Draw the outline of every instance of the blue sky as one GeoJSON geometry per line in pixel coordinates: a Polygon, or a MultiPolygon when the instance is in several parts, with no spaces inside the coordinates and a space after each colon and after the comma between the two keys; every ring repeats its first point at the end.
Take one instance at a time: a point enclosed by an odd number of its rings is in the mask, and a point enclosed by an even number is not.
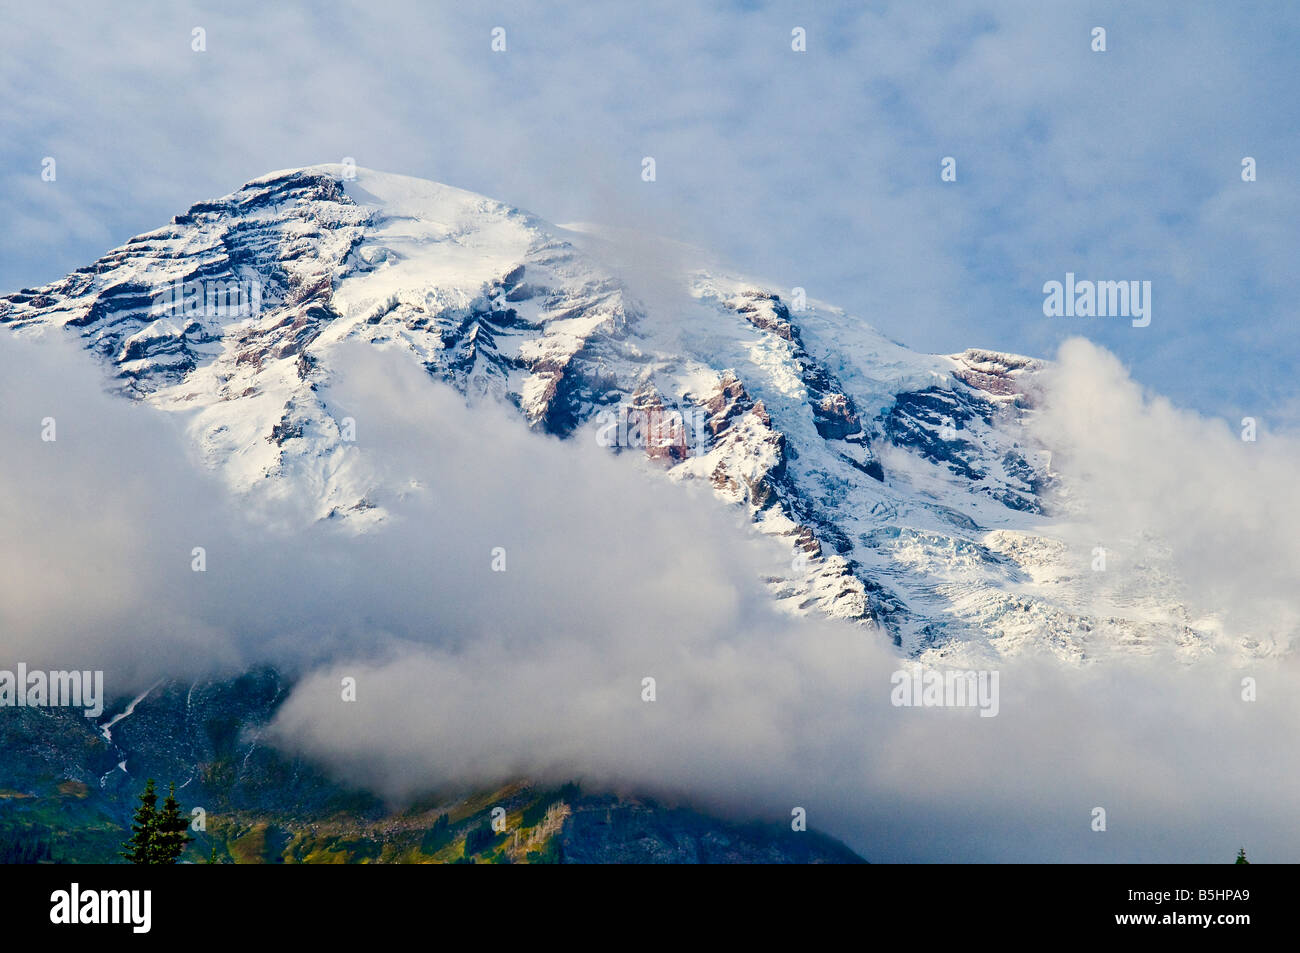
{"type": "Polygon", "coordinates": [[[534,4],[367,3],[265,9],[257,4],[146,4],[109,8],[52,3],[10,9],[0,47],[0,289],[12,290],[53,280],[190,206],[274,169],[353,157],[363,166],[433,178],[520,205],[554,222],[599,221],[666,234],[710,249],[741,270],[837,304],[912,347],[940,352],[980,346],[1046,356],[1067,336],[1082,333],[1120,355],[1140,381],[1185,406],[1234,420],[1249,413],[1266,429],[1300,425],[1295,318],[1300,296],[1297,187],[1300,6],[1282,3],[1102,3],[534,4]],[[1134,329],[1122,318],[1045,318],[1041,286],[1069,271],[1084,279],[1152,281],[1152,324],[1134,329]],[[942,157],[956,157],[958,181],[940,182],[942,157]],[[641,158],[656,157],[657,181],[641,181],[641,158]],[[1240,180],[1244,156],[1257,159],[1257,182],[1240,180]],[[1095,26],[1108,30],[1105,54],[1090,49],[1095,26]],[[807,52],[790,50],[795,26],[807,30],[807,52]],[[491,29],[506,29],[506,52],[491,51],[491,29]],[[40,179],[45,156],[58,162],[55,182],[40,179]],[[191,50],[193,28],[206,30],[206,52],[191,50]]]}

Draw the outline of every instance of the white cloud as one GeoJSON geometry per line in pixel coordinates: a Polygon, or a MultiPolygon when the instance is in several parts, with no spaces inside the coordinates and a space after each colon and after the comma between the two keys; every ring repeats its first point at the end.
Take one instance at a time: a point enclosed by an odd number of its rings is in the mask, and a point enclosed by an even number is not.
{"type": "MultiPolygon", "coordinates": [[[[758,578],[785,559],[732,512],[591,446],[530,434],[502,409],[466,410],[459,397],[392,355],[362,347],[346,357],[329,398],[356,409],[360,445],[377,466],[420,482],[383,530],[360,538],[323,524],[296,534],[268,533],[187,459],[174,421],[102,393],[89,356],[10,339],[0,349],[2,427],[0,600],[4,655],[42,668],[105,667],[110,695],[158,677],[272,662],[302,675],[276,723],[277,742],[315,756],[340,775],[399,798],[422,788],[479,784],[503,777],[572,778],[679,798],[733,814],[787,818],[793,805],[874,860],[1228,860],[1243,842],[1259,860],[1295,859],[1300,842],[1289,819],[1300,788],[1288,754],[1296,726],[1297,671],[1290,656],[1240,671],[1219,658],[1191,667],[1156,658],[1077,671],[1034,659],[1003,663],[998,717],[889,705],[890,673],[899,665],[886,641],[854,627],[777,615],[758,578]],[[208,573],[190,572],[190,546],[207,547],[208,573]],[[1240,677],[1258,678],[1259,701],[1241,701],[1240,677]],[[40,442],[40,419],[57,417],[58,441],[40,442]],[[358,678],[358,701],[341,701],[341,676],[358,678]],[[1089,829],[1095,806],[1107,808],[1109,831],[1089,829]],[[641,701],[641,679],[657,678],[657,701],[641,701]],[[491,571],[494,546],[506,548],[507,572],[491,571]]],[[[1067,348],[1048,414],[1090,478],[1100,521],[1142,519],[1167,532],[1204,513],[1210,488],[1229,491],[1206,525],[1236,547],[1219,583],[1232,613],[1255,595],[1280,592],[1294,548],[1244,495],[1277,501],[1289,453],[1266,441],[1240,449],[1212,424],[1145,403],[1112,359],[1081,344],[1067,348]],[[1267,556],[1283,563],[1261,580],[1253,560],[1267,556]]]]}
{"type": "Polygon", "coordinates": [[[1296,473],[1300,471],[1300,440],[1271,431],[1264,420],[1258,421],[1255,441],[1242,440],[1243,428],[1176,408],[1166,399],[1145,393],[1113,355],[1082,339],[1072,339],[1062,347],[1057,364],[1048,370],[1044,404],[1032,425],[1047,446],[1061,448],[1053,460],[1071,490],[1082,544],[1107,546],[1128,559],[1121,573],[1143,572],[1144,563],[1161,564],[1181,586],[1167,594],[1171,601],[1182,599],[1196,612],[1218,614],[1228,638],[1253,640],[1281,651],[1290,647],[1300,620],[1293,582],[1300,574],[1300,510],[1291,501],[1296,473]]]}

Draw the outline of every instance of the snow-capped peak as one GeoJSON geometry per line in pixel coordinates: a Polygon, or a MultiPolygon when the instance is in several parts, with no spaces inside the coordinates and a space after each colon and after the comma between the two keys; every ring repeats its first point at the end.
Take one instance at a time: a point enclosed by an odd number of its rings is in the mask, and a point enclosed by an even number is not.
{"type": "Polygon", "coordinates": [[[112,368],[126,393],[161,410],[185,414],[196,446],[236,492],[306,500],[311,518],[337,520],[358,532],[376,530],[400,497],[349,436],[350,418],[327,397],[338,346],[355,340],[398,351],[474,401],[494,400],[516,407],[531,427],[562,437],[595,441],[654,463],[670,480],[706,482],[721,500],[748,509],[757,527],[789,552],[789,572],[771,581],[773,596],[793,613],[821,612],[878,630],[910,655],[985,657],[1032,648],[1083,661],[1124,645],[1142,651],[1167,642],[1192,655],[1210,648],[1215,637],[1154,596],[1123,601],[1128,610],[1101,620],[1087,608],[1076,555],[1049,531],[1050,454],[1025,429],[1040,361],[976,348],[950,356],[913,353],[838,309],[694,262],[688,248],[664,255],[653,294],[633,295],[608,235],[587,225],[561,229],[487,197],[423,180],[336,164],[272,172],[217,200],[202,203],[57,282],[0,298],[0,321],[20,331],[57,325],[78,336],[112,368]]]}

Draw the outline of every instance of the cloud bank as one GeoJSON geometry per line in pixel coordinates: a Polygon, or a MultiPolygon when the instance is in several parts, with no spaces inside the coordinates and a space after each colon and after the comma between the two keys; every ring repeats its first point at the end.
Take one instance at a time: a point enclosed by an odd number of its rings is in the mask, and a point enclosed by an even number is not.
{"type": "MultiPolygon", "coordinates": [[[[782,566],[786,555],[707,495],[657,479],[635,460],[533,434],[499,408],[466,409],[460,397],[391,354],[366,346],[348,354],[326,399],[354,409],[362,452],[411,487],[381,530],[359,537],[325,522],[295,534],[263,530],[267,513],[248,513],[190,459],[180,421],[105,394],[93,361],[57,342],[6,340],[0,350],[4,456],[0,462],[0,620],[3,656],[38,667],[106,668],[109,694],[127,694],[164,675],[195,677],[270,662],[299,677],[272,730],[277,744],[312,755],[336,774],[399,801],[426,789],[483,785],[518,776],[654,794],[737,816],[782,819],[804,806],[811,825],[841,837],[872,860],[1228,861],[1243,843],[1258,860],[1295,860],[1300,848],[1290,814],[1300,791],[1292,756],[1300,678],[1289,655],[1242,669],[1221,658],[1190,666],[1158,657],[1074,670],[1031,657],[1001,664],[999,715],[890,705],[890,675],[902,665],[885,639],[855,627],[779,615],[759,580],[782,566]],[[1241,678],[1257,679],[1258,701],[1242,701],[1241,678]],[[207,572],[191,571],[194,545],[206,547],[207,572]],[[357,701],[342,701],[342,677],[356,678],[357,701]],[[41,441],[42,419],[56,418],[57,440],[41,441]],[[1091,830],[1094,808],[1107,810],[1107,831],[1091,830]],[[643,701],[643,678],[655,678],[656,700],[643,701]],[[492,569],[496,548],[504,549],[505,572],[492,569]]],[[[1277,593],[1295,549],[1282,543],[1289,514],[1271,494],[1290,457],[1264,440],[1245,459],[1212,424],[1146,400],[1105,353],[1067,347],[1045,411],[1090,485],[1090,503],[1121,525],[1139,517],[1159,531],[1183,530],[1202,484],[1175,495],[1183,464],[1214,451],[1212,482],[1227,504],[1201,506],[1203,532],[1225,534],[1233,547],[1234,579],[1218,579],[1230,607],[1277,593]],[[1111,429],[1074,417],[1093,407],[1111,429]],[[1254,555],[1279,563],[1255,578],[1254,555]],[[1120,462],[1141,480],[1116,478],[1120,462]]]]}
{"type": "Polygon", "coordinates": [[[1063,344],[1057,362],[1044,374],[1042,406],[1030,423],[1039,440],[1056,449],[1052,465],[1063,474],[1071,495],[1057,502],[1075,521],[1062,529],[1082,547],[1105,547],[1110,565],[1105,574],[1093,574],[1100,587],[1146,575],[1167,586],[1170,598],[1185,601],[1193,618],[1210,615],[1223,636],[1256,652],[1288,652],[1300,627],[1300,607],[1295,598],[1295,580],[1300,577],[1300,509],[1292,500],[1296,474],[1300,472],[1300,439],[1270,430],[1266,421],[1245,418],[1233,425],[1183,410],[1138,385],[1114,355],[1078,337],[1063,344]]]}

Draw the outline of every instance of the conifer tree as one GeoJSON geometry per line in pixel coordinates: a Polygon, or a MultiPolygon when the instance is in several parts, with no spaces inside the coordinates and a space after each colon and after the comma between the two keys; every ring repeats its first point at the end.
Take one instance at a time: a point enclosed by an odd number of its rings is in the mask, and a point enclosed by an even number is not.
{"type": "Polygon", "coordinates": [[[178,860],[186,846],[195,839],[188,835],[189,820],[181,814],[179,805],[175,797],[175,786],[173,781],[169,788],[169,793],[158,816],[154,838],[157,858],[154,863],[172,864],[178,860]]]}
{"type": "Polygon", "coordinates": [[[122,845],[127,849],[119,853],[132,864],[154,864],[154,836],[156,832],[158,819],[157,800],[154,780],[149,778],[144,792],[140,796],[140,803],[134,814],[132,828],[132,837],[122,845]]]}
{"type": "Polygon", "coordinates": [[[181,813],[179,804],[175,797],[175,784],[171,783],[168,795],[160,809],[153,779],[149,779],[133,818],[131,839],[123,844],[122,856],[133,864],[173,864],[178,860],[186,845],[194,840],[188,834],[188,821],[181,813]]]}
{"type": "Polygon", "coordinates": [[[1244,848],[1243,846],[1239,851],[1235,864],[1247,864],[1251,863],[1247,860],[1244,848]]]}

